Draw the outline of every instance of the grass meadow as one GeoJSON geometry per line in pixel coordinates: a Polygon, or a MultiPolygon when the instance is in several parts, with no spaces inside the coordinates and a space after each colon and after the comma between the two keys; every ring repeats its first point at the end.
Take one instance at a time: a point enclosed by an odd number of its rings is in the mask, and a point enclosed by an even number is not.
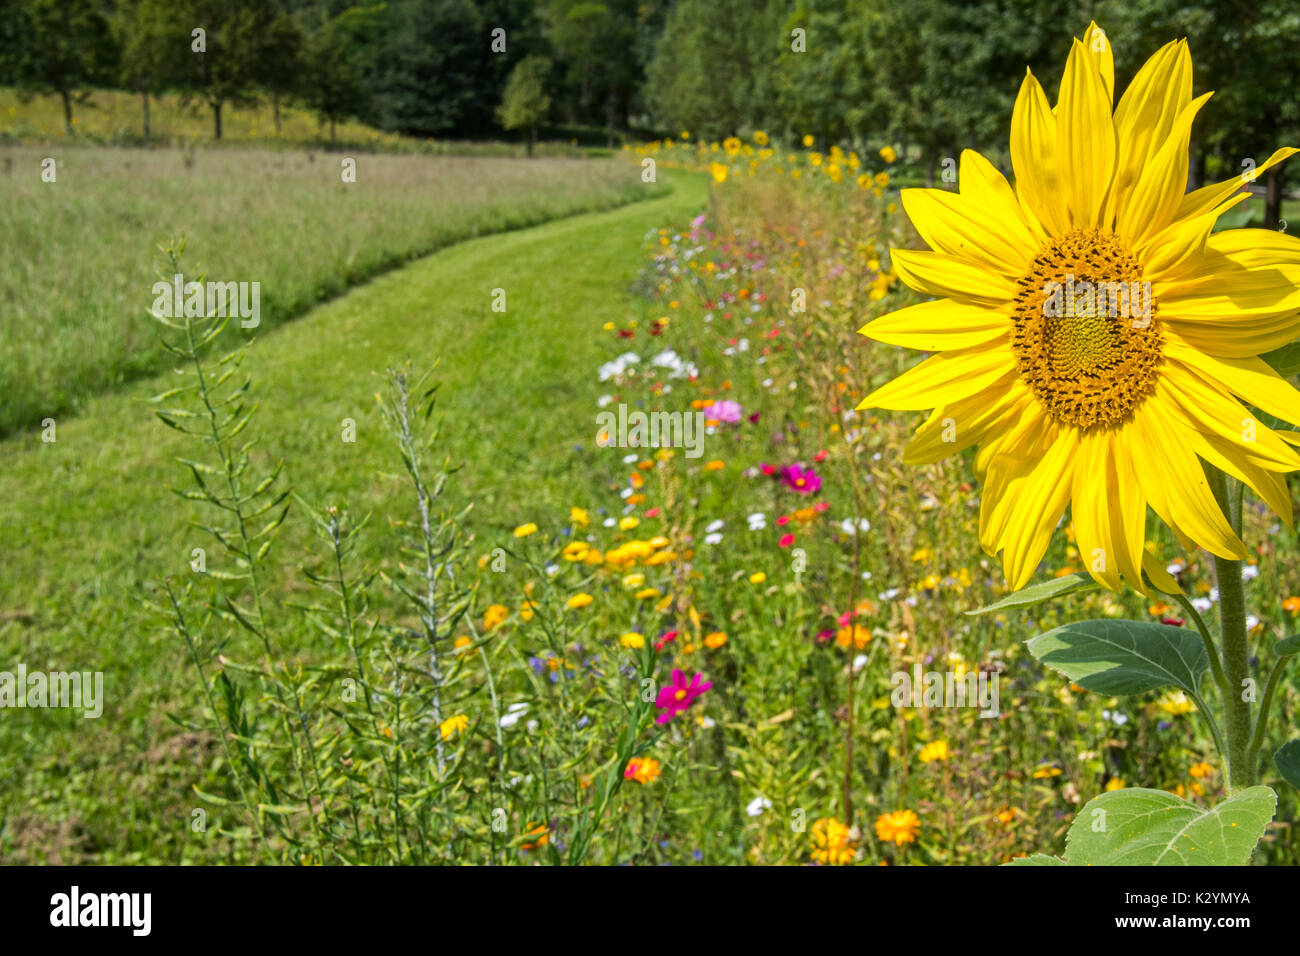
{"type": "MultiPolygon", "coordinates": [[[[1034,660],[1024,641],[1083,615],[1194,627],[1184,608],[1091,586],[1067,514],[1033,582],[1062,590],[1057,602],[1016,602],[997,562],[980,552],[973,452],[917,468],[901,460],[919,413],[855,411],[860,398],[916,362],[917,354],[857,336],[866,321],[917,301],[890,265],[889,248],[918,246],[892,178],[907,158],[764,149],[766,139],[714,149],[655,144],[614,163],[365,157],[356,185],[337,185],[336,156],[227,152],[69,152],[55,191],[24,180],[25,236],[5,258],[6,323],[59,330],[37,341],[5,334],[6,414],[25,425],[63,394],[55,441],[26,429],[3,438],[0,478],[0,653],[31,668],[104,672],[105,712],[96,720],[62,709],[8,711],[0,725],[0,858],[10,862],[987,865],[1063,848],[1071,821],[1097,795],[1140,786],[1167,790],[1203,809],[1225,799],[1224,772],[1192,695],[1167,687],[1122,698],[1084,688],[1034,660]],[[250,344],[211,318],[153,326],[142,300],[158,266],[144,222],[187,232],[185,254],[213,274],[262,279],[278,310],[250,344]],[[894,699],[899,673],[980,674],[1000,690],[995,713],[894,699]],[[609,447],[606,412],[699,413],[700,445],[609,447]],[[33,276],[66,275],[54,313],[21,312],[33,276]],[[47,222],[98,258],[65,260],[47,222]],[[642,160],[657,160],[658,183],[642,182],[642,160]]],[[[1251,504],[1244,514],[1253,674],[1265,673],[1300,611],[1295,532],[1251,504]]],[[[1204,613],[1218,599],[1208,561],[1152,522],[1146,544],[1204,613]]],[[[1296,800],[1269,765],[1261,774],[1281,795],[1254,862],[1295,864],[1296,800]]],[[[1276,747],[1296,720],[1300,688],[1291,676],[1276,687],[1276,747]]],[[[9,151],[17,167],[40,152],[9,151]]]]}
{"type": "Polygon", "coordinates": [[[0,220],[0,435],[83,409],[88,397],[163,367],[155,332],[142,317],[155,301],[151,289],[159,274],[158,243],[184,236],[189,273],[214,280],[260,283],[261,332],[381,272],[468,237],[530,226],[566,214],[618,205],[645,194],[619,164],[544,157],[527,164],[504,158],[221,149],[136,149],[62,145],[6,149],[1,173],[7,197],[0,220]],[[57,163],[54,183],[42,179],[42,163],[48,156],[57,163]],[[356,163],[355,181],[344,182],[344,161],[356,163]]]}

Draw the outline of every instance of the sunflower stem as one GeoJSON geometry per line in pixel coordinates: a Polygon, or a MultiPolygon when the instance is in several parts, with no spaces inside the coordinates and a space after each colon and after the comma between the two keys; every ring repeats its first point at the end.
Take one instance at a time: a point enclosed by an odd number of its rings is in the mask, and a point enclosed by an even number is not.
{"type": "MultiPolygon", "coordinates": [[[[1247,634],[1244,585],[1241,561],[1222,558],[1217,555],[1213,558],[1218,589],[1225,679],[1224,697],[1225,729],[1227,740],[1227,784],[1229,793],[1254,785],[1257,779],[1251,753],[1252,720],[1249,696],[1244,691],[1249,681],[1249,650],[1247,634]]],[[[1216,468],[1208,467],[1207,473],[1215,497],[1227,516],[1234,532],[1240,537],[1241,523],[1242,489],[1238,483],[1216,468]]]]}

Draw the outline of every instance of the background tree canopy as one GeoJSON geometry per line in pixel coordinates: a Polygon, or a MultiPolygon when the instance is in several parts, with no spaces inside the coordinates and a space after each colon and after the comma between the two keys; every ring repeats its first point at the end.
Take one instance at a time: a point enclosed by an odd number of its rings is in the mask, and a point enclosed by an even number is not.
{"type": "MultiPolygon", "coordinates": [[[[1195,130],[1193,180],[1259,159],[1276,144],[1300,141],[1300,5],[1290,0],[879,0],[171,0],[5,0],[0,25],[0,84],[61,96],[69,131],[78,101],[97,87],[139,92],[146,138],[150,95],[174,91],[208,107],[219,139],[223,104],[289,98],[313,108],[326,127],[348,118],[409,136],[463,138],[562,136],[593,144],[688,132],[709,140],[761,128],[784,143],[811,133],[821,145],[896,145],[933,178],[937,164],[970,145],[1005,159],[1010,111],[1027,66],[1054,92],[1067,44],[1093,17],[1110,33],[1121,88],[1144,57],[1170,38],[1188,37],[1196,64],[1196,92],[1220,90],[1195,130]]],[[[1269,181],[1270,191],[1282,189],[1281,173],[1269,181]]]]}

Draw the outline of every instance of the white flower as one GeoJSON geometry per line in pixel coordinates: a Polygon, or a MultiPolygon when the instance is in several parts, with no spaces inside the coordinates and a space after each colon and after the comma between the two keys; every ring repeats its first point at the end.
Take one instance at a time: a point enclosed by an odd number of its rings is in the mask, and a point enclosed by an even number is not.
{"type": "Polygon", "coordinates": [[[1103,718],[1112,722],[1117,726],[1124,726],[1129,720],[1128,716],[1118,712],[1114,712],[1107,710],[1103,710],[1102,713],[1103,718]]]}
{"type": "Polygon", "coordinates": [[[1242,577],[1243,581],[1249,581],[1257,577],[1259,572],[1258,567],[1255,565],[1246,564],[1242,569],[1242,577]]]}
{"type": "Polygon", "coordinates": [[[623,374],[627,371],[630,366],[640,362],[640,358],[636,353],[626,352],[615,359],[600,366],[599,373],[599,381],[605,381],[623,374]]]}
{"type": "Polygon", "coordinates": [[[1213,603],[1210,599],[1203,597],[1192,598],[1191,603],[1196,610],[1203,613],[1209,611],[1213,605],[1213,603]]]}
{"type": "Polygon", "coordinates": [[[622,460],[624,464],[630,464],[638,462],[639,456],[635,453],[630,453],[624,456],[622,460]]]}
{"type": "Polygon", "coordinates": [[[721,543],[723,539],[723,535],[719,533],[706,534],[704,541],[708,545],[715,545],[721,543]]]}
{"type": "Polygon", "coordinates": [[[758,531],[766,529],[766,515],[760,512],[749,514],[747,520],[750,531],[758,531]]]}
{"type": "Polygon", "coordinates": [[[604,408],[613,401],[613,396],[608,394],[600,396],[597,400],[597,404],[599,408],[604,408]]]}
{"type": "Polygon", "coordinates": [[[725,522],[721,519],[716,519],[706,526],[706,533],[713,533],[722,530],[725,526],[725,522]]]}
{"type": "Polygon", "coordinates": [[[871,531],[871,524],[869,520],[865,518],[858,519],[855,526],[855,521],[851,518],[847,518],[842,521],[840,526],[846,534],[855,534],[859,532],[865,533],[871,531]]]}
{"type": "Polygon", "coordinates": [[[749,802],[746,807],[746,812],[748,816],[753,817],[761,816],[766,810],[771,808],[772,804],[770,800],[764,796],[760,795],[749,802]]]}
{"type": "Polygon", "coordinates": [[[499,723],[502,728],[508,728],[514,726],[523,715],[525,715],[528,709],[528,704],[522,702],[509,705],[507,709],[507,713],[501,717],[499,723]]]}

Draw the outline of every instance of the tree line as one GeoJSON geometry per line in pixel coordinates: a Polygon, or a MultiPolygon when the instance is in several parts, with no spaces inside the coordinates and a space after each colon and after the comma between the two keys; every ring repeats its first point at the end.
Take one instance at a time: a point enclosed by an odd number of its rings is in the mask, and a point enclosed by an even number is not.
{"type": "MultiPolygon", "coordinates": [[[[859,147],[884,142],[910,147],[932,181],[941,162],[967,146],[1005,155],[1012,105],[1027,65],[1054,96],[1069,43],[1095,17],[1116,47],[1117,84],[1122,88],[1148,55],[1169,39],[1188,37],[1196,66],[1196,92],[1218,91],[1194,131],[1192,181],[1267,156],[1275,145],[1300,141],[1300,6],[1295,0],[384,0],[0,0],[0,83],[61,95],[69,126],[76,101],[93,87],[118,87],[139,93],[146,128],[150,96],[176,91],[208,106],[219,139],[223,106],[264,98],[276,107],[285,97],[306,104],[331,126],[348,116],[382,129],[418,136],[483,137],[523,129],[531,143],[540,124],[603,128],[609,141],[629,129],[716,139],[761,128],[786,143],[811,132],[820,143],[859,147]]],[[[1281,196],[1281,174],[1269,178],[1270,199],[1281,196]]]]}

